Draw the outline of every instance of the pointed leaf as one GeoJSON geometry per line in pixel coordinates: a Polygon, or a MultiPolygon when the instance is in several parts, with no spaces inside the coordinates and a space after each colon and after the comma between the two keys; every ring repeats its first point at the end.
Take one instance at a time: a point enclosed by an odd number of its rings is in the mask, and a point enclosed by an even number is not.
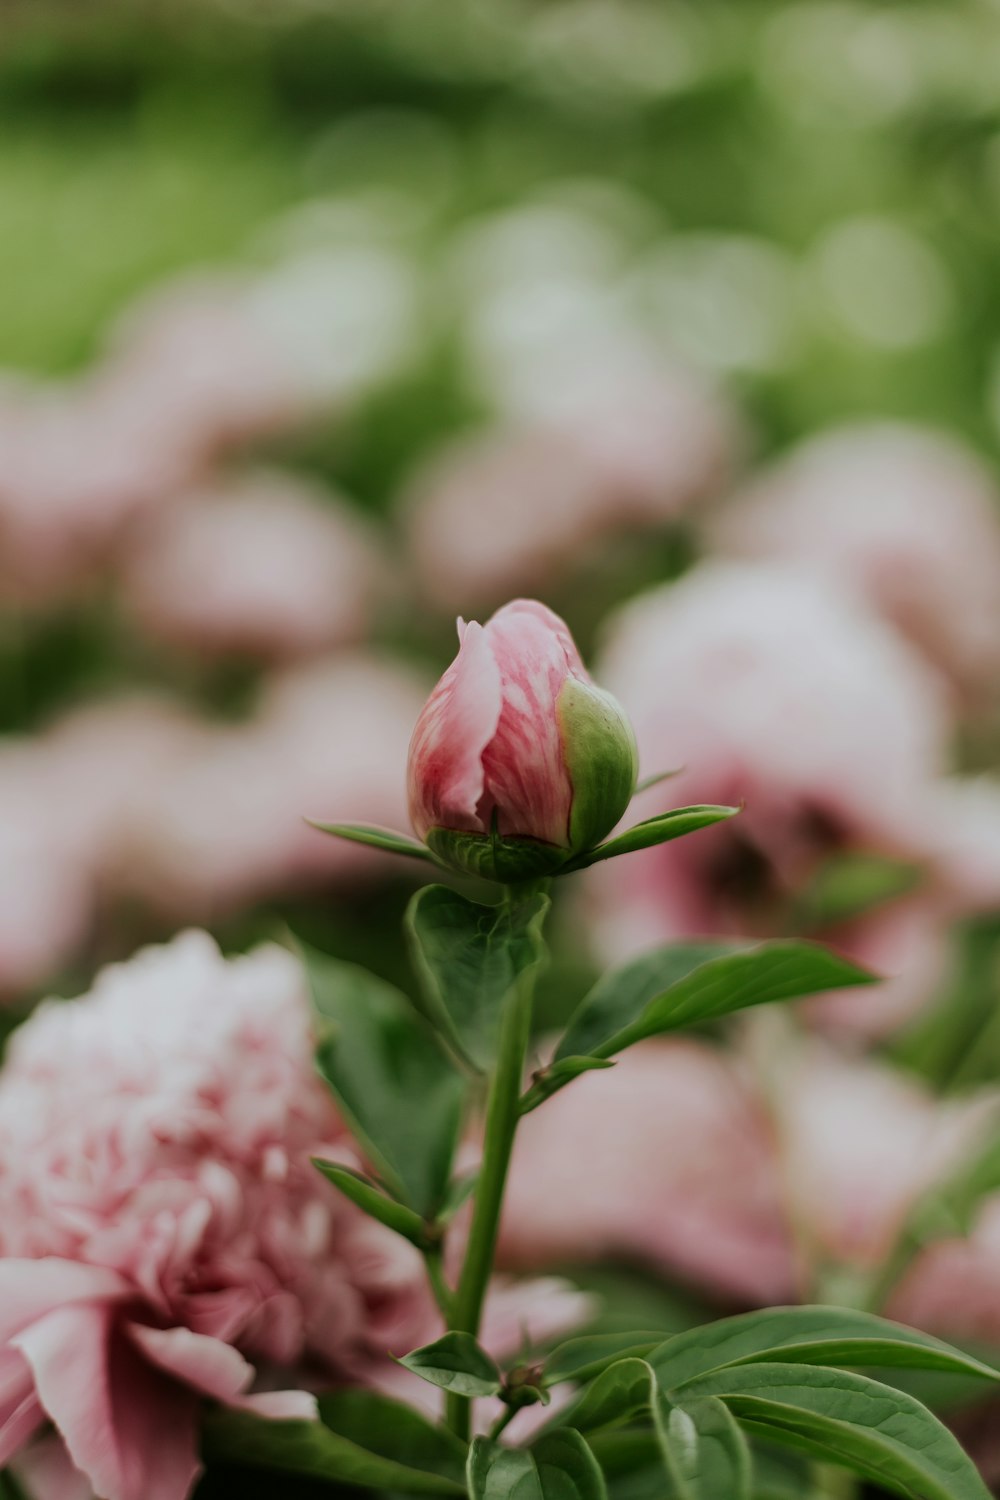
{"type": "Polygon", "coordinates": [[[785,941],[743,946],[721,943],[678,944],[663,948],[603,977],[579,1006],[556,1050],[556,1060],[579,1055],[609,1056],[645,1038],[712,1020],[741,1009],[846,986],[873,982],[874,977],[822,947],[805,942],[785,941]]]}
{"type": "Polygon", "coordinates": [[[419,1215],[385,1194],[376,1184],[362,1174],[344,1166],[318,1158],[313,1158],[313,1165],[348,1198],[365,1212],[421,1248],[427,1245],[427,1225],[419,1215]]]}
{"type": "Polygon", "coordinates": [[[467,1476],[469,1500],[608,1500],[605,1482],[597,1460],[580,1434],[568,1428],[543,1435],[528,1450],[502,1447],[484,1438],[476,1438],[470,1450],[467,1476]]]}
{"type": "Polygon", "coordinates": [[[310,825],[319,831],[348,841],[362,844],[389,852],[429,862],[436,863],[432,852],[423,844],[405,834],[376,825],[346,823],[328,824],[306,819],[310,825]]]}
{"type": "Polygon", "coordinates": [[[671,810],[642,821],[625,832],[569,861],[560,873],[583,869],[601,861],[661,844],[725,820],[739,813],[739,808],[722,806],[699,805],[671,810]]]}
{"type": "Polygon", "coordinates": [[[771,1361],[848,1367],[873,1366],[884,1368],[944,1370],[954,1374],[975,1375],[994,1381],[1000,1377],[991,1367],[936,1338],[876,1316],[842,1307],[790,1307],[767,1309],[722,1320],[675,1335],[648,1356],[663,1390],[679,1390],[701,1375],[733,1365],[771,1361]]]}
{"type": "Polygon", "coordinates": [[[654,1423],[663,1455],[666,1483],[662,1493],[665,1500],[749,1500],[752,1467],[749,1446],[732,1415],[722,1401],[710,1397],[675,1406],[659,1392],[653,1405],[654,1423]]]}
{"type": "Polygon", "coordinates": [[[496,1396],[502,1388],[502,1376],[498,1366],[471,1334],[464,1332],[449,1332],[438,1340],[406,1355],[399,1362],[421,1378],[443,1389],[468,1397],[496,1396]]]}
{"type": "Polygon", "coordinates": [[[493,1062],[503,1001],[522,973],[541,967],[547,955],[540,931],[550,904],[548,897],[539,893],[514,905],[482,905],[444,886],[434,884],[417,893],[407,910],[406,927],[424,1002],[424,1013],[457,1053],[479,1070],[487,1070],[493,1062]]]}
{"type": "Polygon", "coordinates": [[[569,1083],[584,1072],[606,1069],[615,1065],[612,1059],[573,1056],[560,1059],[540,1069],[534,1074],[531,1086],[522,1097],[520,1108],[522,1114],[528,1114],[569,1083]]]}
{"type": "Polygon", "coordinates": [[[408,1406],[370,1392],[351,1391],[320,1399],[321,1421],[266,1419],[245,1411],[222,1409],[209,1412],[203,1422],[203,1451],[207,1461],[238,1463],[341,1484],[396,1491],[407,1494],[462,1495],[463,1445],[408,1406]]]}
{"type": "Polygon", "coordinates": [[[644,1330],[580,1336],[566,1341],[555,1348],[545,1362],[545,1384],[551,1386],[567,1380],[582,1381],[592,1380],[611,1365],[624,1358],[631,1357],[643,1359],[652,1351],[662,1345],[662,1334],[644,1330]]]}
{"type": "Polygon", "coordinates": [[[423,1217],[433,1217],[447,1190],[461,1119],[465,1085],[429,1030],[402,993],[360,968],[304,948],[316,1011],[324,1025],[317,1051],[318,1068],[331,1087],[353,1133],[389,1190],[423,1217]]]}
{"type": "Polygon", "coordinates": [[[791,1442],[826,1461],[845,1465],[895,1492],[918,1500],[987,1500],[988,1492],[974,1465],[947,1428],[914,1398],[854,1372],[806,1365],[760,1364],[729,1367],[701,1377],[689,1387],[690,1394],[719,1396],[737,1419],[750,1421],[756,1434],[765,1428],[772,1442],[791,1442]]]}
{"type": "Polygon", "coordinates": [[[667,780],[672,779],[682,773],[685,767],[679,766],[655,773],[640,779],[636,786],[634,794],[636,796],[667,780]]]}

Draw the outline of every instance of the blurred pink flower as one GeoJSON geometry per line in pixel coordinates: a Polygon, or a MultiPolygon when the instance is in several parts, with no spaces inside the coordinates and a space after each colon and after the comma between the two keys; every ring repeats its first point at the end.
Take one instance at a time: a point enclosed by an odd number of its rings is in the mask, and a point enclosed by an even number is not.
{"type": "Polygon", "coordinates": [[[1000,496],[993,476],[971,451],[949,436],[898,424],[870,424],[838,429],[809,440],[731,501],[718,520],[713,539],[725,550],[748,556],[781,559],[830,577],[860,594],[904,632],[936,664],[963,687],[995,694],[1000,677],[1000,496]]]}
{"type": "Polygon", "coordinates": [[[361,654],[292,669],[269,680],[254,718],[242,726],[205,728],[186,753],[173,764],[171,775],[158,781],[132,819],[119,861],[127,888],[173,919],[206,921],[247,904],[382,866],[369,850],[326,837],[303,820],[353,819],[400,827],[406,822],[405,767],[407,741],[425,697],[425,683],[403,669],[361,654]]]}
{"type": "MultiPolygon", "coordinates": [[[[0,1084],[0,1463],[5,1464],[51,1419],[74,1467],[105,1500],[185,1500],[198,1472],[197,1421],[202,1396],[276,1415],[308,1415],[313,1405],[304,1391],[271,1391],[274,1380],[393,1382],[387,1350],[401,1353],[441,1331],[418,1251],[344,1201],[310,1165],[317,1152],[357,1162],[315,1069],[303,975],[293,956],[273,946],[227,962],[206,935],[193,931],[101,973],[88,997],[43,1005],[13,1038],[0,1084]],[[246,1395],[258,1371],[265,1391],[246,1395]]],[[[580,1298],[551,1282],[547,1288],[495,1288],[488,1336],[499,1353],[522,1316],[536,1338],[561,1327],[586,1308],[580,1298]]],[[[35,1461],[54,1473],[59,1460],[43,1448],[35,1461]]],[[[71,1493],[72,1471],[63,1464],[57,1481],[71,1493]]]]}
{"type": "Polygon", "coordinates": [[[682,1276],[714,1293],[738,1300],[781,1301],[794,1296],[794,1262],[783,1213],[780,1180],[765,1111],[730,1058],[699,1042],[646,1043],[623,1054],[612,1069],[583,1076],[527,1117],[517,1140],[500,1250],[504,1263],[532,1269],[616,1257],[640,1261],[682,1276]]]}
{"type": "Polygon", "coordinates": [[[149,634],[176,646],[203,653],[241,653],[264,659],[284,660],[363,638],[370,623],[382,573],[374,532],[343,501],[287,474],[261,472],[186,493],[168,507],[157,511],[131,542],[121,563],[126,608],[149,634]]]}
{"type": "Polygon", "coordinates": [[[1000,1196],[992,1195],[980,1209],[968,1239],[945,1239],[927,1247],[904,1276],[888,1308],[892,1316],[958,1342],[1000,1344],[1000,1196]]]}
{"type": "Polygon", "coordinates": [[[600,675],[634,718],[643,773],[683,766],[675,780],[646,794],[634,811],[648,815],[664,805],[707,802],[747,805],[735,822],[602,866],[587,879],[603,953],[623,957],[659,942],[696,934],[778,936],[795,930],[803,894],[829,858],[854,853],[882,855],[919,865],[923,879],[917,891],[817,934],[889,978],[879,987],[811,1001],[812,1013],[829,1024],[876,1035],[897,1025],[929,998],[947,962],[947,932],[956,912],[990,906],[1000,898],[984,856],[977,891],[954,876],[963,856],[959,830],[950,824],[943,805],[956,791],[943,777],[951,724],[937,676],[894,632],[833,586],[781,567],[718,563],[705,564],[675,586],[651,593],[623,610],[612,626],[600,675]]]}

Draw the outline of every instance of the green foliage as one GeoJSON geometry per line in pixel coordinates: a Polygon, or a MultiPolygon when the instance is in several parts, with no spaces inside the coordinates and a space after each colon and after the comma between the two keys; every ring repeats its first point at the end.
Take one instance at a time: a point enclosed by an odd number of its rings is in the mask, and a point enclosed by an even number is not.
{"type": "Polygon", "coordinates": [[[638,770],[638,752],[634,732],[626,714],[610,694],[570,676],[559,693],[557,712],[572,792],[570,823],[570,844],[575,851],[591,850],[622,818],[634,793],[638,770]]]}
{"type": "Polygon", "coordinates": [[[728,819],[739,812],[738,808],[703,805],[675,809],[644,820],[627,831],[604,843],[575,857],[565,867],[563,873],[583,869],[605,860],[659,845],[728,819]]]}
{"type": "Polygon", "coordinates": [[[470,1450],[468,1469],[468,1492],[471,1500],[503,1500],[516,1496],[516,1500],[607,1500],[607,1492],[601,1469],[584,1439],[576,1432],[568,1430],[545,1435],[528,1449],[503,1448],[485,1438],[475,1439],[470,1450]]]}
{"type": "Polygon", "coordinates": [[[320,1399],[320,1421],[272,1421],[247,1412],[222,1410],[211,1413],[203,1426],[203,1450],[207,1461],[231,1462],[338,1483],[418,1495],[461,1495],[465,1449],[450,1433],[430,1423],[413,1408],[369,1391],[348,1391],[320,1399]]]}
{"type": "Polygon", "coordinates": [[[556,1048],[555,1060],[591,1055],[604,1059],[643,1039],[714,1020],[738,1010],[844,986],[871,983],[874,977],[825,949],[805,942],[781,941],[742,947],[722,942],[684,943],[662,948],[602,977],[583,1001],[556,1048]]]}
{"type": "Polygon", "coordinates": [[[751,1462],[749,1446],[735,1419],[722,1401],[711,1397],[675,1406],[659,1391],[653,1403],[654,1423],[662,1451],[665,1480],[664,1500],[731,1500],[750,1500],[751,1462]]]}
{"type": "Polygon", "coordinates": [[[424,888],[414,896],[407,913],[406,928],[421,988],[424,1013],[455,1052],[478,1071],[486,1070],[494,1061],[503,1001],[519,978],[530,971],[536,975],[547,959],[541,930],[550,905],[548,897],[539,893],[520,900],[488,906],[475,902],[444,886],[435,885],[424,888]]]}
{"type": "Polygon", "coordinates": [[[423,1217],[432,1217],[446,1197],[462,1115],[465,1086],[424,1022],[414,1011],[404,995],[366,971],[308,950],[303,952],[322,1029],[316,1059],[362,1149],[391,1193],[423,1217]]]}
{"type": "Polygon", "coordinates": [[[328,824],[308,820],[316,830],[341,838],[349,842],[354,842],[387,852],[434,863],[433,855],[427,846],[407,835],[374,825],[346,823],[328,824]]]}
{"type": "Polygon", "coordinates": [[[420,1215],[388,1196],[370,1179],[355,1170],[315,1157],[312,1164],[348,1198],[364,1211],[421,1248],[427,1245],[427,1225],[420,1215]]]}
{"type": "Polygon", "coordinates": [[[401,1359],[400,1363],[417,1375],[440,1388],[469,1397],[497,1396],[502,1387],[502,1375],[496,1363],[469,1333],[449,1332],[432,1344],[419,1348],[401,1359]]]}

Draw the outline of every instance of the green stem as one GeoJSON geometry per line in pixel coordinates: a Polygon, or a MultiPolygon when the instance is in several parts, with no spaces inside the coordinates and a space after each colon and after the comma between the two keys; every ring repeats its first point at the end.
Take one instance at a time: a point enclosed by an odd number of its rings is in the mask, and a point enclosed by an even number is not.
{"type": "Polygon", "coordinates": [[[453,1294],[444,1277],[443,1264],[443,1253],[441,1245],[436,1245],[424,1251],[425,1269],[431,1289],[446,1326],[450,1326],[453,1313],[453,1294]]]}
{"type": "MultiPolygon", "coordinates": [[[[451,1329],[478,1336],[483,1303],[492,1271],[507,1174],[520,1113],[520,1096],[532,1023],[534,972],[529,970],[522,974],[506,998],[498,1042],[497,1061],[487,1101],[483,1156],[475,1196],[475,1205],[463,1266],[453,1303],[451,1329]]],[[[459,1436],[468,1437],[470,1421],[469,1398],[448,1394],[448,1421],[459,1436]]],[[[514,898],[508,889],[505,899],[510,903],[514,898]]]]}
{"type": "Polygon", "coordinates": [[[505,1411],[501,1413],[491,1428],[488,1435],[490,1441],[495,1441],[501,1434],[517,1413],[517,1408],[513,1407],[508,1407],[505,1411]]]}

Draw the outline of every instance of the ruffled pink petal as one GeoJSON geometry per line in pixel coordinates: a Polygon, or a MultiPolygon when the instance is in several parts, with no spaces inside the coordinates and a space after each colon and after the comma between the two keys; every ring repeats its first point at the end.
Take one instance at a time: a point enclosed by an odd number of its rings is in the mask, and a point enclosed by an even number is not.
{"type": "Polygon", "coordinates": [[[502,685],[502,708],[495,732],[481,757],[486,783],[480,809],[481,821],[488,827],[495,807],[500,834],[528,836],[558,845],[567,843],[573,791],[564,755],[557,709],[558,695],[569,676],[589,681],[566,625],[539,602],[517,600],[498,612],[486,625],[485,632],[499,669],[502,685]]]}
{"type": "Polygon", "coordinates": [[[50,1311],[71,1304],[117,1300],[129,1294],[128,1283],[114,1271],[54,1257],[34,1259],[0,1259],[0,1343],[6,1343],[17,1333],[50,1311]]]}
{"type": "Polygon", "coordinates": [[[23,1352],[32,1369],[40,1402],[62,1435],[73,1463],[85,1474],[101,1500],[186,1500],[200,1470],[197,1454],[197,1398],[149,1366],[132,1344],[114,1330],[112,1310],[105,1306],[71,1306],[51,1312],[17,1336],[13,1343],[23,1352]]]}
{"type": "Polygon", "coordinates": [[[161,1329],[129,1322],[124,1330],[131,1342],[152,1365],[202,1394],[222,1402],[231,1402],[245,1391],[253,1379],[254,1369],[234,1347],[219,1340],[195,1333],[184,1327],[161,1329]]]}
{"type": "Polygon", "coordinates": [[[500,673],[486,632],[478,623],[460,624],[460,651],[443,676],[420,714],[411,740],[408,763],[408,789],[411,823],[421,839],[435,826],[474,832],[485,831],[476,811],[484,790],[483,754],[497,728],[502,702],[500,673]]]}
{"type": "Polygon", "coordinates": [[[0,1468],[7,1464],[31,1437],[44,1420],[44,1413],[37,1399],[31,1371],[21,1352],[10,1348],[0,1350],[0,1468]]]}

